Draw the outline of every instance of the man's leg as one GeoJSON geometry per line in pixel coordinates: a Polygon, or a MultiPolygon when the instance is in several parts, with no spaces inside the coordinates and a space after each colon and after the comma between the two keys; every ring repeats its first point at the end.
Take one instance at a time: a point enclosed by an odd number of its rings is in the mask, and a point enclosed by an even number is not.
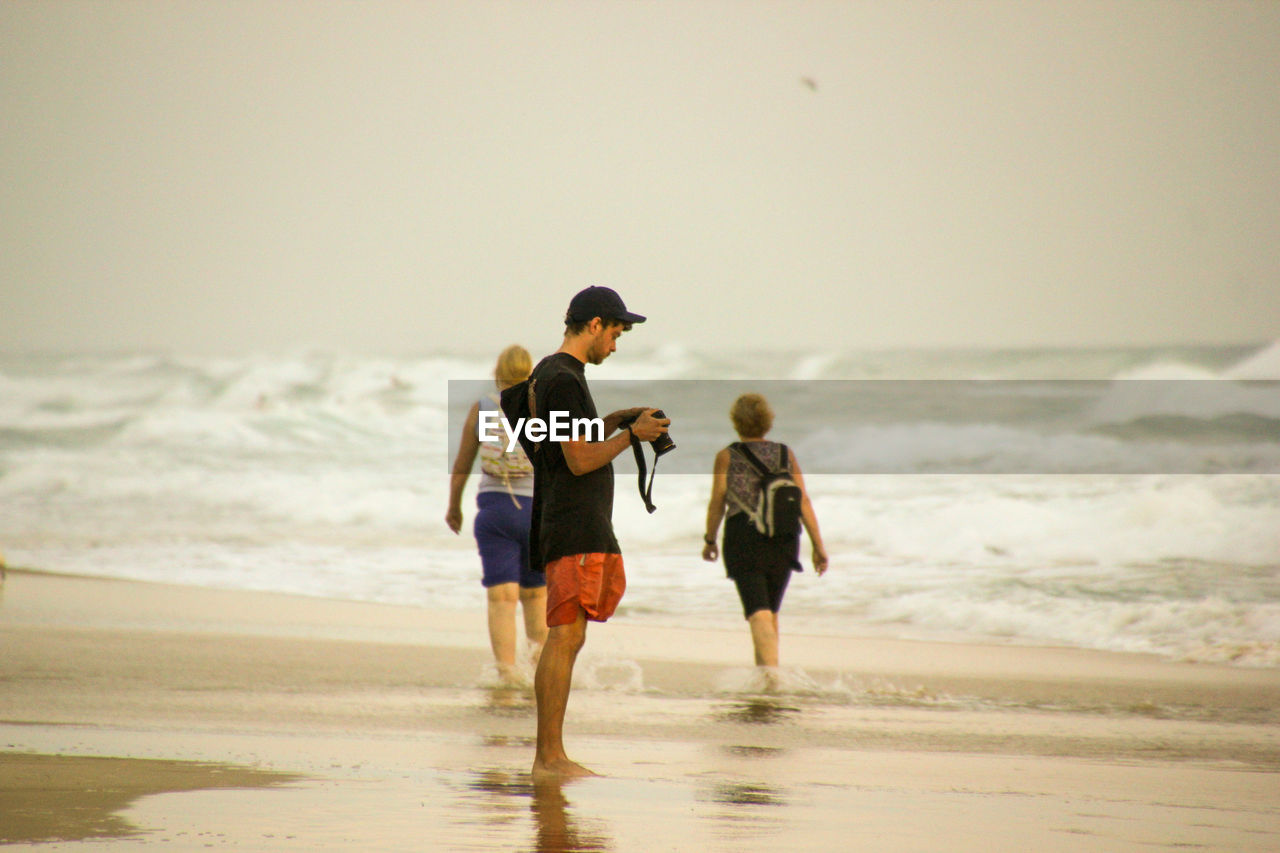
{"type": "Polygon", "coordinates": [[[547,641],[548,631],[546,620],[546,588],[542,587],[520,588],[519,597],[522,608],[526,633],[530,646],[530,658],[536,665],[542,648],[547,641]]]}
{"type": "Polygon", "coordinates": [[[576,620],[570,624],[553,626],[549,629],[546,643],[542,651],[535,677],[535,693],[537,708],[537,746],[532,772],[535,779],[556,777],[563,778],[596,774],[568,759],[563,743],[563,725],[574,665],[585,640],[586,614],[579,609],[576,620]]]}

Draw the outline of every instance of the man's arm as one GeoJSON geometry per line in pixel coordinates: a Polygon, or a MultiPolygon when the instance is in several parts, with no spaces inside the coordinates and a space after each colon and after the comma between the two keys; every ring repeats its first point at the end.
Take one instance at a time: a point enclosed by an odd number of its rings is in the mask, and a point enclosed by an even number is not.
{"type": "MultiPolygon", "coordinates": [[[[567,467],[576,476],[581,476],[604,466],[630,446],[630,434],[634,434],[640,441],[651,441],[666,432],[670,419],[658,419],[651,415],[657,409],[644,409],[634,423],[623,430],[600,442],[590,442],[583,440],[562,441],[561,446],[567,467]]],[[[606,420],[606,434],[610,431],[606,420]]],[[[620,413],[612,413],[611,417],[620,413]]]]}
{"type": "Polygon", "coordinates": [[[604,428],[604,435],[608,437],[612,436],[614,431],[618,429],[622,421],[633,419],[637,417],[649,407],[640,406],[616,411],[607,415],[602,419],[604,428]]]}

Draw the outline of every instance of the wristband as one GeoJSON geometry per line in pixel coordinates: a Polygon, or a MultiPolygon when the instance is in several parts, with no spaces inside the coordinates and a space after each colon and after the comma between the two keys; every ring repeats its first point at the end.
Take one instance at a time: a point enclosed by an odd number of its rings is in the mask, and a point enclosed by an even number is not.
{"type": "Polygon", "coordinates": [[[708,545],[714,546],[717,544],[715,538],[711,536],[704,536],[704,542],[708,545]]]}

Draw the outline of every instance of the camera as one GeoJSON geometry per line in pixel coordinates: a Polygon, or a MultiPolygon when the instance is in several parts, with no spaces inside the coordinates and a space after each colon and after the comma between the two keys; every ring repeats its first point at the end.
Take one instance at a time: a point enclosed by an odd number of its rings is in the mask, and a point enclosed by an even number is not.
{"type": "MultiPolygon", "coordinates": [[[[657,509],[651,499],[653,481],[659,458],[666,453],[675,449],[676,445],[668,433],[663,433],[649,442],[654,451],[653,471],[650,475],[647,489],[644,482],[647,467],[639,441],[633,431],[630,436],[630,442],[637,466],[637,478],[638,490],[648,512],[652,513],[657,509]]],[[[638,415],[622,421],[619,425],[620,429],[628,427],[637,420],[638,415]]],[[[655,410],[652,414],[654,418],[665,419],[665,414],[660,410],[655,410]]]]}
{"type": "MultiPolygon", "coordinates": [[[[649,442],[655,453],[655,459],[676,448],[676,445],[669,433],[663,433],[656,438],[649,442]]],[[[621,421],[618,428],[625,428],[632,424],[639,417],[637,416],[621,421]]],[[[653,417],[657,419],[664,419],[667,417],[662,410],[657,410],[652,413],[653,417]]]]}
{"type": "MultiPolygon", "coordinates": [[[[655,452],[655,458],[675,449],[676,445],[669,433],[663,433],[649,443],[655,452]]],[[[659,419],[665,419],[666,416],[662,410],[653,411],[653,417],[659,419]]]]}

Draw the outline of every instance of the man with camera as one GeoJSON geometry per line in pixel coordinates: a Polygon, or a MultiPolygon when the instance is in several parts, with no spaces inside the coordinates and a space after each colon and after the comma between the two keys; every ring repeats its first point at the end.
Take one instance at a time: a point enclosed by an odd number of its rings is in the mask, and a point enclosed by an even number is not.
{"type": "MultiPolygon", "coordinates": [[[[537,779],[564,778],[595,774],[568,758],[563,745],[563,724],[574,665],[585,640],[587,620],[603,622],[614,612],[626,586],[621,552],[612,528],[613,478],[612,459],[631,446],[631,437],[650,442],[665,434],[670,421],[655,409],[640,407],[611,413],[603,419],[603,440],[542,441],[534,448],[535,492],[529,552],[546,572],[548,636],[534,677],[538,724],[533,776],[537,779]]],[[[569,418],[598,418],[585,378],[585,364],[600,364],[617,349],[618,336],[646,318],[628,311],[615,290],[591,286],[573,297],[565,317],[563,347],[537,364],[525,386],[518,386],[503,395],[504,411],[524,402],[518,395],[527,394],[530,416],[545,418],[552,412],[567,412],[569,418]]]]}

